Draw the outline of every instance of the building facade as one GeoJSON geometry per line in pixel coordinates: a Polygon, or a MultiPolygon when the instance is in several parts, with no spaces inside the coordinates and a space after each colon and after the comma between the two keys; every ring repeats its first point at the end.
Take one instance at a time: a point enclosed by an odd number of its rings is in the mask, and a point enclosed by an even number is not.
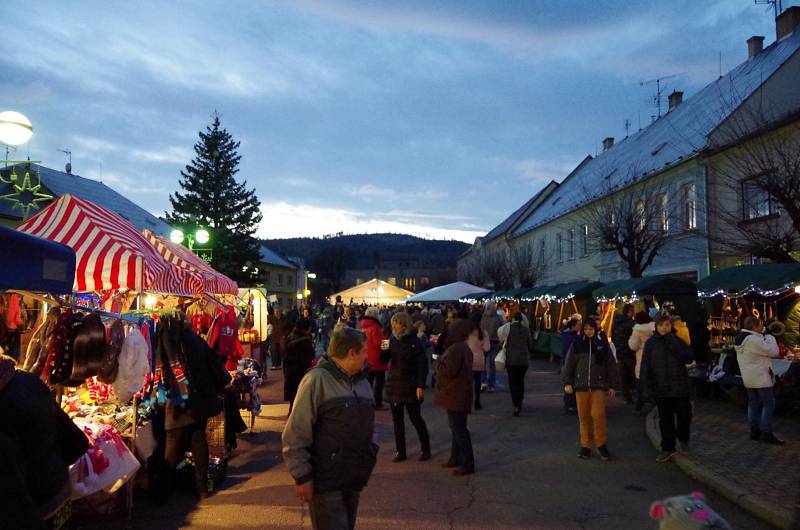
{"type": "Polygon", "coordinates": [[[402,259],[390,259],[380,260],[376,268],[364,269],[350,269],[345,271],[343,285],[348,286],[355,286],[376,278],[403,289],[414,292],[421,292],[431,288],[456,281],[457,273],[456,267],[440,267],[428,266],[423,259],[410,257],[402,259]]]}
{"type": "Polygon", "coordinates": [[[259,273],[259,285],[267,290],[267,297],[271,304],[285,310],[298,306],[298,284],[302,290],[302,285],[298,281],[298,266],[262,244],[260,250],[260,261],[258,265],[259,273]]]}
{"type": "Polygon", "coordinates": [[[623,198],[642,196],[641,202],[630,202],[631,211],[647,205],[649,230],[660,230],[664,244],[643,274],[649,275],[665,274],[696,281],[719,268],[749,261],[749,257],[733,251],[724,240],[737,237],[736,230],[744,226],[734,219],[732,233],[721,234],[723,215],[738,211],[742,223],[759,223],[780,217],[780,212],[761,191],[748,188],[745,181],[755,175],[740,174],[731,186],[732,168],[747,167],[748,145],[772,135],[797,135],[800,113],[800,28],[800,6],[787,9],[777,20],[776,42],[763,49],[763,37],[753,37],[747,41],[748,59],[683,102],[682,92],[670,94],[668,112],[645,128],[615,144],[613,138],[606,138],[602,154],[587,158],[560,183],[551,183],[474,245],[458,259],[459,279],[495,287],[487,271],[495,265],[492,254],[504,254],[513,266],[513,249],[524,249],[542,269],[536,284],[552,284],[583,280],[609,281],[629,277],[629,268],[617,252],[608,248],[598,237],[600,224],[621,222],[612,215],[600,219],[596,212],[613,211],[607,206],[623,198]],[[722,193],[723,181],[728,181],[729,194],[722,193]]]}

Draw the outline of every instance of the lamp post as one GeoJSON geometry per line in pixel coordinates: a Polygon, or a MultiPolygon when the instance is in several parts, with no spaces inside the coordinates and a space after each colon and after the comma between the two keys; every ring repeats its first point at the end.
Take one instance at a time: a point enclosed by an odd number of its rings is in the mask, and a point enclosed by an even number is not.
{"type": "Polygon", "coordinates": [[[170,240],[174,243],[181,244],[185,238],[187,241],[189,250],[194,252],[194,246],[195,242],[203,245],[208,243],[210,239],[210,235],[208,231],[202,228],[198,229],[194,234],[185,234],[181,229],[174,229],[170,234],[170,240]]]}
{"type": "MultiPolygon", "coordinates": [[[[311,292],[308,287],[308,279],[316,279],[317,275],[314,273],[306,270],[304,273],[303,297],[307,298],[310,296],[311,292]]],[[[302,299],[302,297],[298,295],[298,299],[302,299]]]]}

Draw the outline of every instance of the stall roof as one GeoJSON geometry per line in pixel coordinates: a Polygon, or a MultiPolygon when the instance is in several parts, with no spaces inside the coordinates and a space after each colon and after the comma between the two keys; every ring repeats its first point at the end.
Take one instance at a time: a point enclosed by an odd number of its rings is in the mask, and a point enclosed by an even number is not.
{"type": "Polygon", "coordinates": [[[381,305],[394,304],[405,301],[408,297],[413,295],[414,293],[388,283],[376,278],[332,295],[331,300],[340,295],[343,302],[348,303],[351,299],[356,303],[363,303],[381,305]]]}
{"type": "Polygon", "coordinates": [[[684,294],[689,295],[695,294],[697,288],[695,284],[690,282],[685,281],[666,276],[659,275],[639,278],[631,278],[613,281],[593,291],[594,298],[599,299],[611,299],[625,297],[629,297],[633,295],[680,295],[684,294]]]}
{"type": "Polygon", "coordinates": [[[415,295],[407,299],[406,302],[429,303],[436,303],[455,302],[462,299],[471,298],[481,294],[489,293],[492,291],[464,282],[456,282],[436,287],[415,295]]]}
{"type": "Polygon", "coordinates": [[[3,251],[4,256],[0,263],[0,290],[13,289],[61,294],[71,293],[75,274],[76,259],[74,251],[67,246],[8,228],[0,226],[0,247],[3,251]]]}
{"type": "Polygon", "coordinates": [[[703,297],[709,297],[725,295],[733,297],[754,293],[764,297],[778,296],[800,284],[800,263],[792,263],[788,264],[774,264],[744,265],[720,270],[711,274],[697,283],[698,296],[703,297]]]}
{"type": "Polygon", "coordinates": [[[521,297],[531,289],[526,287],[522,287],[496,292],[488,296],[498,300],[515,300],[521,297]]]}
{"type": "Polygon", "coordinates": [[[521,297],[528,299],[545,298],[543,297],[559,300],[567,300],[573,298],[583,298],[592,296],[592,291],[604,285],[603,283],[596,281],[579,281],[547,286],[538,286],[528,290],[521,297]]]}
{"type": "Polygon", "coordinates": [[[65,194],[22,224],[18,230],[67,245],[75,251],[76,263],[73,289],[77,292],[128,288],[139,292],[146,291],[173,294],[191,295],[202,291],[202,280],[198,274],[175,266],[165,260],[135,227],[114,212],[80,198],[65,194]]]}

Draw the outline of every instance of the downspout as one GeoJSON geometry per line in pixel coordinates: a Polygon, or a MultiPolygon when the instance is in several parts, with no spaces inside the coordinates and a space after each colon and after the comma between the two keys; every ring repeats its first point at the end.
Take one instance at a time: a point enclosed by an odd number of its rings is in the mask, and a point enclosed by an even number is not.
{"type": "Polygon", "coordinates": [[[705,206],[704,223],[706,226],[706,245],[707,249],[706,258],[706,276],[710,274],[711,249],[710,226],[710,196],[709,173],[708,161],[703,165],[705,198],[704,197],[705,206]]]}

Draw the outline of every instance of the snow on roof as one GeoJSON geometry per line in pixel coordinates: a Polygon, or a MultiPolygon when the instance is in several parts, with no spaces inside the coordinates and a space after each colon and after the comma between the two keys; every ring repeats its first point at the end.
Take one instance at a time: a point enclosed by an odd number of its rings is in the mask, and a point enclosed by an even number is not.
{"type": "Polygon", "coordinates": [[[279,254],[262,244],[260,247],[260,258],[262,263],[283,267],[294,269],[297,269],[297,266],[281,256],[279,254]]]}
{"type": "Polygon", "coordinates": [[[757,55],[708,85],[647,127],[614,145],[576,170],[526,219],[513,231],[515,236],[551,221],[591,201],[695,156],[707,146],[707,136],[717,127],[800,48],[800,31],[796,31],[791,36],[772,44],[757,55]]]}
{"type": "MultiPolygon", "coordinates": [[[[157,235],[168,236],[172,228],[163,221],[116,191],[101,182],[75,175],[59,171],[36,164],[31,164],[31,168],[38,168],[41,183],[54,195],[59,197],[68,193],[113,211],[127,220],[135,227],[141,230],[148,229],[157,235]]],[[[1,212],[11,217],[20,217],[19,210],[14,211],[1,212]]],[[[4,201],[0,201],[0,210],[4,210],[3,206],[4,201]]],[[[32,210],[31,215],[36,212],[32,210]]]]}
{"type": "Polygon", "coordinates": [[[551,184],[547,184],[503,221],[480,239],[483,243],[487,243],[502,235],[516,222],[520,219],[534,202],[546,191],[551,184]]]}

